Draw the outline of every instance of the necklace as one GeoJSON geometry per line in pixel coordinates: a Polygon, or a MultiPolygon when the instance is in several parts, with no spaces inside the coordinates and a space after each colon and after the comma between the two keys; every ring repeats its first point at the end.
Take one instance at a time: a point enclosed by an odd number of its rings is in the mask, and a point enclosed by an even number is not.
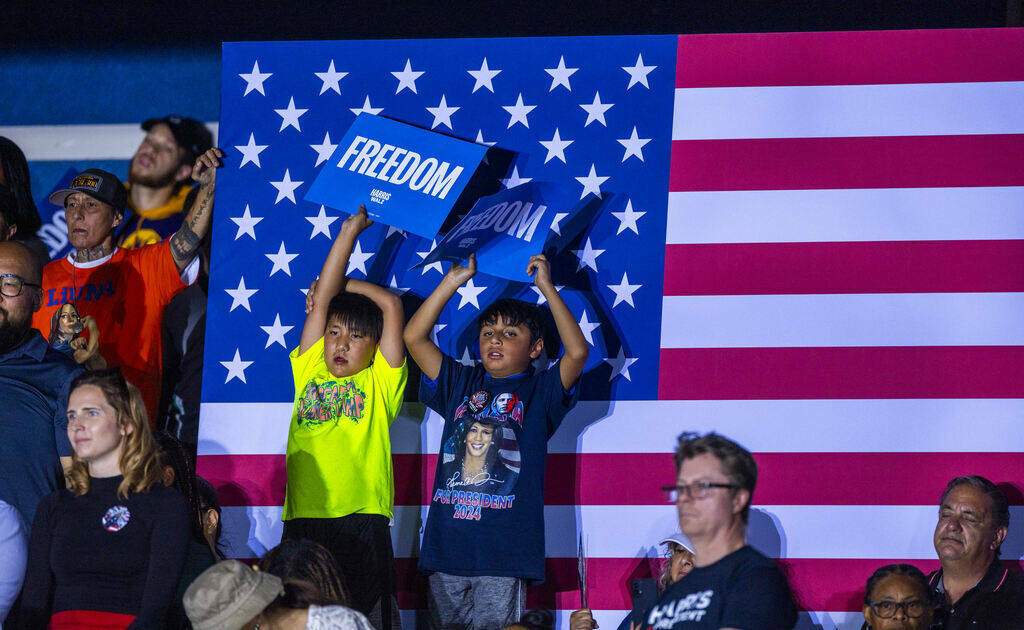
{"type": "Polygon", "coordinates": [[[489,475],[485,468],[481,466],[473,472],[471,473],[467,467],[465,460],[462,466],[462,471],[463,483],[466,485],[477,485],[488,479],[489,475]]]}

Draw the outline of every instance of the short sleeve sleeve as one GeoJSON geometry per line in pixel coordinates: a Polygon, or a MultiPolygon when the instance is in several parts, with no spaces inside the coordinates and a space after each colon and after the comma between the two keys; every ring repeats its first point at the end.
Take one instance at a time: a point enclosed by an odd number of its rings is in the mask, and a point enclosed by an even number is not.
{"type": "Polygon", "coordinates": [[[431,380],[424,375],[420,384],[419,393],[419,400],[434,411],[444,416],[446,412],[446,405],[456,391],[461,392],[474,370],[457,362],[451,357],[443,354],[442,362],[437,379],[431,380]]]}
{"type": "Polygon", "coordinates": [[[293,378],[296,392],[300,392],[305,386],[317,368],[317,361],[322,361],[324,349],[324,341],[322,335],[314,344],[307,349],[304,353],[300,354],[300,348],[296,347],[289,355],[293,378]]]}
{"type": "Polygon", "coordinates": [[[737,575],[730,585],[724,604],[724,612],[720,626],[742,630],[788,630],[797,623],[797,611],[787,581],[781,571],[773,567],[759,567],[737,575]]]}
{"type": "Polygon", "coordinates": [[[559,363],[555,363],[542,373],[544,396],[546,402],[548,429],[549,438],[560,425],[565,416],[576,404],[579,398],[580,382],[576,383],[571,390],[566,391],[562,384],[559,368],[559,363]]]}
{"type": "Polygon", "coordinates": [[[74,378],[78,376],[83,370],[77,369],[70,373],[60,387],[55,405],[53,423],[55,442],[58,456],[63,457],[68,457],[72,455],[72,449],[67,434],[67,420],[66,416],[70,385],[74,378]]]}
{"type": "Polygon", "coordinates": [[[403,357],[403,363],[398,367],[391,367],[378,348],[375,352],[374,361],[370,367],[377,385],[381,388],[387,409],[389,421],[397,416],[404,397],[404,392],[408,374],[407,359],[403,357]]]}
{"type": "Polygon", "coordinates": [[[145,280],[147,292],[152,291],[156,301],[164,306],[179,292],[187,285],[172,256],[169,241],[165,240],[161,242],[147,245],[128,252],[133,255],[133,263],[145,280]]]}

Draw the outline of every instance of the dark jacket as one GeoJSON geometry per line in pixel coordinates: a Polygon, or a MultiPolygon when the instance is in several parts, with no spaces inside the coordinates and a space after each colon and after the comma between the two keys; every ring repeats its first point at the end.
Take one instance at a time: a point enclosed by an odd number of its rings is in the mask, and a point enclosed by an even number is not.
{"type": "Polygon", "coordinates": [[[929,576],[929,584],[935,590],[936,600],[942,604],[936,611],[936,627],[946,630],[1024,630],[1024,576],[1008,568],[996,559],[991,565],[985,575],[978,584],[969,590],[955,603],[949,603],[940,588],[942,571],[936,571],[929,576]]]}

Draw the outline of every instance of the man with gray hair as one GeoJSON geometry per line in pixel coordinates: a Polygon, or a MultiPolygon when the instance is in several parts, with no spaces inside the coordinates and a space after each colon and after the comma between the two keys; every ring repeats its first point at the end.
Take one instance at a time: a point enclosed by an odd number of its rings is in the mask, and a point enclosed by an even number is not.
{"type": "Polygon", "coordinates": [[[1007,534],[1010,518],[1007,497],[997,486],[985,477],[970,475],[955,478],[949,482],[942,496],[933,541],[942,568],[929,576],[929,582],[935,591],[941,608],[936,616],[943,630],[1024,628],[1024,578],[1001,564],[998,559],[1001,545],[1007,534]]]}
{"type": "Polygon", "coordinates": [[[797,623],[797,609],[785,575],[775,563],[746,543],[745,537],[750,507],[757,479],[757,466],[751,454],[740,445],[716,433],[701,434],[683,433],[679,438],[675,454],[676,476],[674,484],[662,488],[668,500],[676,505],[681,530],[690,540],[695,555],[694,568],[685,578],[669,586],[655,605],[633,623],[633,630],[789,630],[797,623]]]}

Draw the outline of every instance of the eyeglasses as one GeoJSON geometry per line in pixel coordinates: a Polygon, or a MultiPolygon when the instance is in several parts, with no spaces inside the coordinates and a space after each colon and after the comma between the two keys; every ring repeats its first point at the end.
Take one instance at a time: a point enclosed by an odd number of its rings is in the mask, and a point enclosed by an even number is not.
{"type": "Polygon", "coordinates": [[[22,289],[25,285],[33,287],[41,288],[40,284],[31,283],[27,282],[19,276],[14,274],[0,274],[0,292],[3,296],[12,298],[17,297],[21,294],[22,289]]]}
{"type": "Polygon", "coordinates": [[[688,484],[674,485],[660,487],[665,500],[670,503],[675,503],[682,496],[688,495],[693,499],[705,499],[710,493],[712,488],[739,489],[738,485],[734,484],[718,483],[704,481],[688,484]]]}
{"type": "Polygon", "coordinates": [[[926,603],[917,599],[899,602],[888,600],[881,600],[868,603],[874,614],[881,618],[886,619],[893,617],[898,609],[902,609],[906,616],[910,618],[917,618],[922,616],[926,607],[926,603]]]}

